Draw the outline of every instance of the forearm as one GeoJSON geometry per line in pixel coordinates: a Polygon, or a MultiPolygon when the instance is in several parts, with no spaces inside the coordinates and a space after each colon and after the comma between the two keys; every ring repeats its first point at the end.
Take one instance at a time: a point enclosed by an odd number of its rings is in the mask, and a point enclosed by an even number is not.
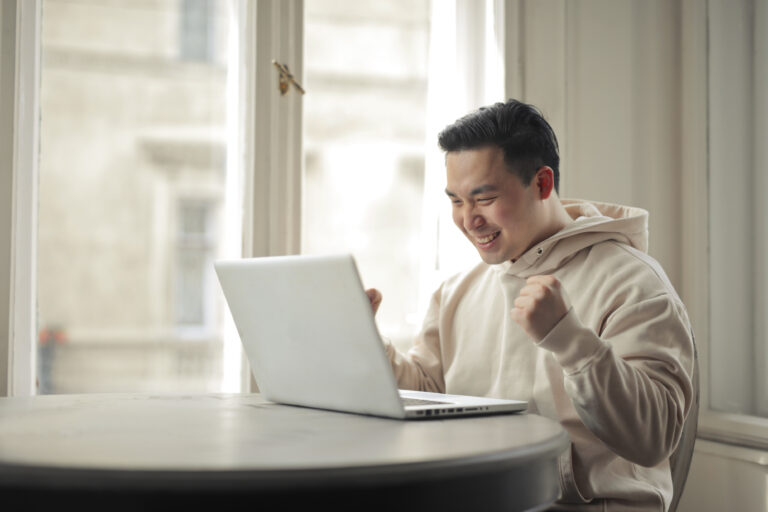
{"type": "Polygon", "coordinates": [[[652,466],[669,457],[678,442],[692,395],[690,372],[692,357],[692,340],[681,324],[665,324],[666,330],[655,333],[654,329],[640,325],[628,329],[606,341],[600,339],[594,331],[583,326],[572,310],[540,343],[541,347],[552,351],[564,371],[564,387],[582,421],[592,433],[619,455],[637,464],[652,466]],[[643,338],[640,333],[646,336],[657,334],[664,339],[659,343],[643,338]]]}
{"type": "Polygon", "coordinates": [[[445,387],[441,369],[435,364],[436,360],[434,356],[428,354],[426,358],[419,355],[420,351],[416,348],[407,354],[401,354],[391,343],[387,341],[385,347],[399,388],[413,390],[444,393],[445,387]]]}

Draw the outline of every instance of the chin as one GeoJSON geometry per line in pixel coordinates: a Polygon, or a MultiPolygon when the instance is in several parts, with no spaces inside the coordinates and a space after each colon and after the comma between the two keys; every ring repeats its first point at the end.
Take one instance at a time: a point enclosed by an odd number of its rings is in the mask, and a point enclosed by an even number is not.
{"type": "Polygon", "coordinates": [[[510,260],[501,255],[488,254],[478,250],[479,255],[483,261],[487,264],[492,265],[496,265],[504,262],[510,260]]]}

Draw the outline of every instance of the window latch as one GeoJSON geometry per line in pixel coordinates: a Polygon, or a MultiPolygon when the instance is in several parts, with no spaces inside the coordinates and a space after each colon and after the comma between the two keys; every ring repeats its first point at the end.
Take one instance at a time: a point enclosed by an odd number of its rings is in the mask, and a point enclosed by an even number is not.
{"type": "Polygon", "coordinates": [[[305,94],[305,91],[299,83],[294,78],[290,72],[288,66],[280,63],[276,60],[272,60],[273,65],[279,70],[279,80],[278,85],[281,95],[283,96],[287,94],[291,83],[301,94],[305,94]]]}

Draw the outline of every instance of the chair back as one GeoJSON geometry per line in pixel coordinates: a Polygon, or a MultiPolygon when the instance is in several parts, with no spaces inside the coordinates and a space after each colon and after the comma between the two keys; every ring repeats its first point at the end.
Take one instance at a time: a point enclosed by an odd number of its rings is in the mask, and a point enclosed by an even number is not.
{"type": "Polygon", "coordinates": [[[694,395],[691,407],[683,427],[683,431],[678,445],[674,452],[670,458],[670,465],[673,484],[673,498],[668,512],[673,512],[676,510],[685,486],[691,462],[697,431],[700,395],[699,394],[699,370],[697,352],[694,343],[694,364],[692,382],[694,395]]]}

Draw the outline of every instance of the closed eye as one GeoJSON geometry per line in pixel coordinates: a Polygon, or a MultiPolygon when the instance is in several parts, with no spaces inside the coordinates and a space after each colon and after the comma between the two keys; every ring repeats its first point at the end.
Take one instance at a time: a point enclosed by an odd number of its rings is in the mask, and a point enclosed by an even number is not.
{"type": "Polygon", "coordinates": [[[481,203],[489,203],[496,199],[498,197],[496,196],[492,196],[494,197],[490,197],[478,198],[477,201],[481,203]]]}

